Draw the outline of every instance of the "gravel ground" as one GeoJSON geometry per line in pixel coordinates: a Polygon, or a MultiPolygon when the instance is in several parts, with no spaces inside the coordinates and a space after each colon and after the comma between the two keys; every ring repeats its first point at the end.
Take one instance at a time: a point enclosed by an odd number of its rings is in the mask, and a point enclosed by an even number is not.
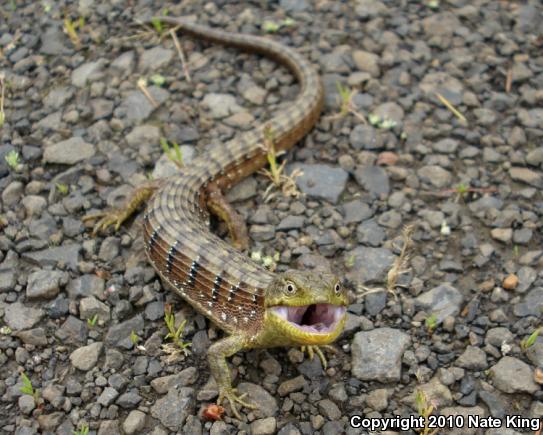
{"type": "MultiPolygon", "coordinates": [[[[361,433],[348,425],[353,413],[368,417],[417,416],[416,391],[440,415],[543,417],[543,338],[526,347],[526,338],[540,326],[543,303],[542,193],[543,183],[543,5],[537,0],[520,2],[480,0],[386,1],[283,0],[276,2],[187,1],[167,6],[169,15],[192,15],[202,23],[254,34],[272,30],[271,37],[301,50],[320,70],[327,91],[325,113],[315,129],[287,157],[289,170],[303,169],[297,183],[304,196],[262,198],[269,181],[261,175],[251,176],[228,193],[248,222],[253,252],[279,256],[277,267],[328,268],[344,276],[353,294],[347,327],[326,370],[295,348],[245,352],[230,358],[240,390],[261,406],[244,420],[202,421],[198,413],[216,398],[204,353],[221,332],[164,288],[143,256],[138,217],[116,233],[92,238],[80,218],[87,212],[117,205],[142,181],[176,172],[160,147],[160,137],[180,143],[186,163],[210,144],[228,140],[291,103],[298,90],[291,74],[271,61],[181,37],[192,82],[186,81],[173,40],[136,24],[160,10],[147,1],[2,1],[0,12],[0,70],[4,73],[5,121],[0,131],[0,319],[0,433],[72,433],[86,425],[95,434],[240,433],[262,434],[361,433]],[[172,304],[178,320],[187,319],[186,336],[193,344],[189,358],[165,353],[164,304],[172,304]],[[403,227],[413,225],[407,260],[393,286],[385,276],[401,253],[403,227]],[[352,93],[351,112],[340,116],[337,82],[352,93]],[[21,393],[25,372],[37,394],[21,393]],[[144,77],[154,105],[142,92],[137,82],[144,77]]],[[[522,431],[503,427],[499,429],[443,429],[440,433],[514,434],[522,431]]]]}

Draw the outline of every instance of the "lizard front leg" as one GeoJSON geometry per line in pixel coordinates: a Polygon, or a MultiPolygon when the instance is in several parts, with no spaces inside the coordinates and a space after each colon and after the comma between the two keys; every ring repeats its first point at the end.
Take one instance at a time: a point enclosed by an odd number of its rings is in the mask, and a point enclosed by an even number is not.
{"type": "Polygon", "coordinates": [[[336,353],[336,349],[332,346],[328,345],[314,346],[316,345],[306,345],[301,347],[301,352],[306,352],[307,351],[309,359],[312,360],[314,357],[315,352],[321,361],[324,370],[327,368],[327,360],[324,354],[321,349],[325,350],[332,353],[336,353]]]}
{"type": "Polygon", "coordinates": [[[228,400],[230,404],[232,412],[236,418],[241,420],[241,416],[237,408],[237,404],[252,409],[256,408],[255,404],[248,403],[243,400],[244,395],[237,395],[237,391],[232,387],[230,370],[226,361],[226,358],[231,356],[240,350],[246,347],[246,337],[239,335],[232,335],[218,341],[211,345],[208,351],[208,360],[212,374],[217,384],[219,392],[219,396],[216,403],[220,405],[224,399],[228,400]]]}

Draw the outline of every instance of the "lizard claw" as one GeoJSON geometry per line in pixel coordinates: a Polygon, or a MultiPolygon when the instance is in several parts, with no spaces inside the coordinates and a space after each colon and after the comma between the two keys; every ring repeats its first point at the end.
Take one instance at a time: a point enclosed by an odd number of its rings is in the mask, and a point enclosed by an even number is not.
{"type": "Polygon", "coordinates": [[[336,353],[336,349],[332,346],[328,345],[319,346],[312,345],[302,346],[301,349],[302,353],[307,351],[309,359],[312,360],[314,357],[315,352],[321,361],[323,368],[326,369],[327,367],[327,360],[324,354],[321,349],[321,348],[332,353],[336,353]]]}
{"type": "Polygon", "coordinates": [[[122,223],[129,217],[131,213],[127,213],[127,211],[119,209],[111,209],[113,210],[104,211],[93,213],[87,215],[82,218],[83,222],[99,219],[96,223],[93,228],[92,235],[95,236],[100,232],[106,230],[110,226],[114,224],[115,231],[118,231],[122,223]]]}
{"type": "Polygon", "coordinates": [[[224,399],[227,399],[230,405],[232,412],[237,419],[241,420],[241,415],[237,408],[237,404],[249,409],[258,409],[257,405],[243,400],[247,393],[239,395],[237,394],[237,390],[234,388],[227,388],[221,390],[218,397],[217,401],[217,405],[220,405],[224,399]]]}

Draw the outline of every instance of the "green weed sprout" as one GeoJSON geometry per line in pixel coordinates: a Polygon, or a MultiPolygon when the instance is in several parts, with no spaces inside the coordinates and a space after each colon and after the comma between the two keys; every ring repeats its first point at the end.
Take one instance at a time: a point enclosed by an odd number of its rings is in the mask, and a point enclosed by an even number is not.
{"type": "Polygon", "coordinates": [[[162,137],[160,139],[160,143],[167,157],[175,164],[181,169],[184,165],[182,153],[178,144],[172,141],[172,146],[171,148],[166,138],[162,137]]]}
{"type": "Polygon", "coordinates": [[[79,430],[74,431],[74,435],[88,435],[89,433],[89,426],[84,422],[83,421],[79,430]]]}
{"type": "Polygon", "coordinates": [[[35,403],[38,404],[39,398],[39,390],[34,388],[31,381],[27,375],[23,372],[22,374],[21,372],[21,378],[23,383],[23,387],[20,388],[20,392],[27,395],[31,396],[34,400],[35,403]]]}
{"type": "Polygon", "coordinates": [[[19,154],[16,150],[11,150],[4,156],[5,160],[8,165],[12,170],[16,170],[18,167],[20,163],[19,154]]]}
{"type": "Polygon", "coordinates": [[[94,316],[88,319],[87,318],[87,323],[89,327],[94,327],[96,325],[98,318],[98,314],[95,314],[94,316]]]}
{"type": "Polygon", "coordinates": [[[437,325],[437,316],[434,314],[431,315],[425,319],[425,325],[427,330],[430,334],[436,329],[437,325]]]}
{"type": "Polygon", "coordinates": [[[69,187],[67,184],[61,183],[56,183],[56,188],[60,194],[65,195],[67,195],[69,192],[69,187]]]}
{"type": "Polygon", "coordinates": [[[528,337],[521,340],[520,344],[521,350],[526,351],[535,344],[540,332],[540,328],[538,328],[528,337]]]}
{"type": "Polygon", "coordinates": [[[417,407],[418,413],[424,418],[425,422],[425,426],[420,433],[423,435],[433,435],[437,434],[437,429],[432,431],[429,425],[429,417],[432,413],[435,407],[430,403],[429,403],[426,395],[422,389],[418,389],[415,396],[415,400],[417,407]]]}
{"type": "Polygon", "coordinates": [[[137,343],[141,340],[139,336],[136,334],[134,330],[132,330],[130,334],[130,339],[131,343],[135,346],[137,346],[137,343]]]}
{"type": "Polygon", "coordinates": [[[163,338],[167,339],[171,339],[174,344],[182,351],[187,355],[191,352],[191,351],[187,348],[193,344],[190,342],[184,342],[181,338],[183,332],[186,324],[186,320],[183,320],[180,325],[176,329],[175,322],[175,315],[173,312],[171,305],[167,304],[165,307],[165,322],[169,333],[163,338]]]}

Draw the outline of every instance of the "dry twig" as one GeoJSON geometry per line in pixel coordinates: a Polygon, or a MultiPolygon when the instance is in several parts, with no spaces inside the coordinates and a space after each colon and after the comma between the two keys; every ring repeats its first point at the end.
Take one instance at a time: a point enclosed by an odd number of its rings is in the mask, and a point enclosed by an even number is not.
{"type": "Polygon", "coordinates": [[[154,107],[157,108],[159,105],[150,93],[147,87],[147,84],[145,79],[144,78],[140,78],[137,83],[137,86],[154,107]]]}
{"type": "Polygon", "coordinates": [[[182,65],[182,66],[186,81],[189,83],[193,82],[192,81],[189,70],[187,61],[184,52],[180,43],[177,37],[175,28],[173,28],[169,32],[174,42],[174,44],[178,52],[182,65]]]}
{"type": "Polygon", "coordinates": [[[414,225],[410,224],[405,226],[402,232],[402,239],[403,245],[399,256],[395,260],[393,266],[389,271],[387,275],[387,290],[393,293],[397,285],[397,280],[399,275],[406,272],[409,269],[407,268],[409,259],[408,250],[412,242],[412,234],[414,230],[414,225]]]}
{"type": "Polygon", "coordinates": [[[436,95],[439,100],[443,104],[460,120],[464,122],[467,122],[466,118],[442,95],[436,91],[436,95]]]}

